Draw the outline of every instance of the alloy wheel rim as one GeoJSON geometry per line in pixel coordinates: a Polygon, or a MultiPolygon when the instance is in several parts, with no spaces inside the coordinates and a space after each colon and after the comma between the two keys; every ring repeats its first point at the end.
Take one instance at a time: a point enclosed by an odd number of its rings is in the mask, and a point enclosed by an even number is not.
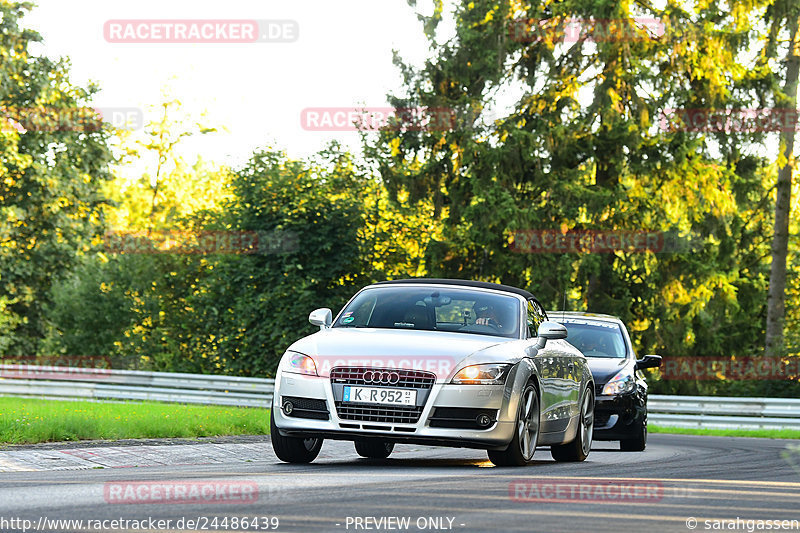
{"type": "Polygon", "coordinates": [[[585,455],[588,455],[590,450],[593,433],[593,423],[594,419],[593,408],[592,395],[588,392],[585,397],[582,412],[582,449],[585,455]]]}
{"type": "Polygon", "coordinates": [[[527,390],[525,395],[522,400],[521,410],[518,425],[518,438],[520,445],[520,450],[525,460],[530,460],[535,451],[539,428],[538,411],[538,402],[535,390],[532,388],[527,390]]]}

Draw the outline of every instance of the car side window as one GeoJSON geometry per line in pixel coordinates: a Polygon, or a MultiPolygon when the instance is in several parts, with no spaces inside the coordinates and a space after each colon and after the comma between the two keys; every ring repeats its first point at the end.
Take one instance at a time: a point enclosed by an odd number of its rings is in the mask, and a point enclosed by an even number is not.
{"type": "Polygon", "coordinates": [[[547,319],[544,311],[539,303],[535,300],[529,300],[528,303],[527,315],[528,331],[529,339],[538,336],[538,327],[547,319]]]}

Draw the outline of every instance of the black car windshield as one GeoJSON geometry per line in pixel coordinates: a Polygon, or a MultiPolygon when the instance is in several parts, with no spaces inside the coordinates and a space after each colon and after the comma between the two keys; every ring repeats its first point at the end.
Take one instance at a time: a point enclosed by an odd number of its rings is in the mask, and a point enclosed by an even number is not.
{"type": "Polygon", "coordinates": [[[384,286],[365,289],[342,310],[333,327],[358,327],[439,331],[518,338],[519,334],[520,305],[518,298],[475,290],[426,287],[384,286]]]}
{"type": "Polygon", "coordinates": [[[587,357],[618,358],[625,358],[627,354],[626,347],[622,332],[618,324],[604,321],[591,321],[579,319],[566,319],[559,321],[564,324],[568,332],[567,340],[587,357]]]}

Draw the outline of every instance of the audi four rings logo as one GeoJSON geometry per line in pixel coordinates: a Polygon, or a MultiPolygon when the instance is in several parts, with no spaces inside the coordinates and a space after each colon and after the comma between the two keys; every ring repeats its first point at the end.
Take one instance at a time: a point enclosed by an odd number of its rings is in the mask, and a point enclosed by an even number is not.
{"type": "Polygon", "coordinates": [[[400,379],[399,373],[387,371],[376,371],[368,370],[363,373],[362,378],[365,383],[380,384],[388,384],[393,385],[398,383],[400,379]]]}

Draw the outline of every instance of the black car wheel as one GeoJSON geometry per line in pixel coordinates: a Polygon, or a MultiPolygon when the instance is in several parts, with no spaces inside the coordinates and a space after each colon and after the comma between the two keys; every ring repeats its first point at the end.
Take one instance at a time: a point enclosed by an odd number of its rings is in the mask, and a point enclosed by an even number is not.
{"type": "Polygon", "coordinates": [[[590,452],[593,434],[594,418],[594,396],[591,387],[586,388],[581,406],[580,419],[580,425],[575,438],[572,442],[564,444],[551,446],[551,454],[554,459],[559,462],[577,462],[584,461],[590,452]]]}
{"type": "Polygon", "coordinates": [[[647,435],[647,423],[645,421],[638,425],[635,436],[627,439],[622,439],[620,442],[620,449],[623,451],[644,451],[646,447],[647,435]]]}
{"type": "Polygon", "coordinates": [[[393,450],[395,444],[382,439],[364,439],[355,441],[355,449],[359,455],[366,458],[381,459],[387,458],[393,450]]]}
{"type": "Polygon", "coordinates": [[[521,396],[514,434],[507,449],[500,451],[488,451],[489,460],[497,466],[525,466],[532,460],[538,440],[540,420],[540,410],[538,392],[533,384],[529,383],[525,388],[521,396]]]}
{"type": "Polygon", "coordinates": [[[273,449],[277,457],[282,461],[290,463],[309,463],[317,457],[320,451],[323,441],[321,438],[305,438],[287,437],[281,436],[275,424],[273,412],[270,413],[270,435],[273,449]]]}

